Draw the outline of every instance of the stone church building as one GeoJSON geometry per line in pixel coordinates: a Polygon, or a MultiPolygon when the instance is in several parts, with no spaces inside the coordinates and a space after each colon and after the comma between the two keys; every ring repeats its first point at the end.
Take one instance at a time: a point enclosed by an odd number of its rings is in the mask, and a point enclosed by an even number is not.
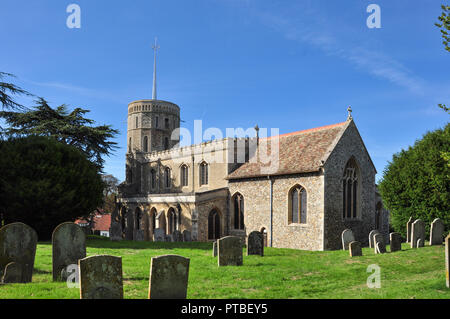
{"type": "Polygon", "coordinates": [[[291,133],[269,138],[227,138],[184,147],[178,147],[179,137],[175,140],[173,132],[180,127],[180,107],[167,101],[153,99],[131,102],[128,107],[128,147],[126,166],[126,181],[119,186],[118,209],[114,221],[121,224],[124,240],[153,240],[154,229],[161,228],[168,236],[175,231],[189,231],[193,241],[212,241],[224,236],[233,235],[244,237],[254,230],[264,232],[267,246],[308,250],[329,250],[341,248],[341,232],[347,228],[352,230],[357,240],[367,244],[369,231],[379,229],[381,233],[388,235],[389,216],[383,208],[375,184],[376,171],[355,123],[350,114],[346,122],[291,133]],[[263,147],[268,154],[273,148],[271,139],[278,143],[276,169],[265,173],[263,160],[255,159],[263,147]]]}
{"type": "Polygon", "coordinates": [[[118,205],[111,222],[120,227],[120,237],[129,240],[154,240],[154,231],[159,228],[167,235],[172,235],[174,231],[189,232],[192,240],[206,242],[230,235],[245,237],[252,231],[263,231],[266,246],[307,250],[333,250],[342,248],[341,233],[346,228],[352,229],[356,240],[368,245],[368,233],[377,228],[387,239],[389,230],[389,213],[384,210],[375,183],[376,170],[349,110],[348,119],[344,122],[267,138],[259,138],[257,126],[255,138],[227,138],[179,148],[180,108],[175,103],[156,99],[156,68],[152,99],[134,101],[128,105],[128,114],[126,168],[126,181],[119,186],[118,205]],[[271,164],[265,159],[270,152],[271,164]]]}

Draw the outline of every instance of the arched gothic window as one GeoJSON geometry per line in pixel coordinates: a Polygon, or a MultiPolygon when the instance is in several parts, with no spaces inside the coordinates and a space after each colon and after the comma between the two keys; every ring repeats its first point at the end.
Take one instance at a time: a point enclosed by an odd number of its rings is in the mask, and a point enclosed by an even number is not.
{"type": "Polygon", "coordinates": [[[181,182],[181,186],[188,186],[188,168],[185,164],[181,166],[180,172],[181,182]]]}
{"type": "Polygon", "coordinates": [[[177,222],[177,218],[175,210],[172,208],[170,208],[168,212],[168,234],[172,234],[176,229],[177,222]]]}
{"type": "Polygon", "coordinates": [[[200,165],[200,176],[199,174],[200,180],[200,186],[209,184],[208,183],[208,165],[206,162],[202,162],[200,165]]]}
{"type": "Polygon", "coordinates": [[[292,188],[289,193],[289,223],[294,223],[307,224],[307,193],[306,189],[298,185],[292,188]]]}
{"type": "Polygon", "coordinates": [[[376,206],[375,215],[375,229],[380,230],[381,222],[382,202],[378,202],[376,206]]]}
{"type": "Polygon", "coordinates": [[[234,228],[237,229],[244,229],[244,199],[242,195],[238,193],[239,194],[234,195],[233,197],[234,217],[234,228]]]}
{"type": "Polygon", "coordinates": [[[148,152],[148,137],[146,136],[144,136],[143,145],[143,150],[144,152],[148,152]]]}
{"type": "Polygon", "coordinates": [[[360,184],[359,177],[359,170],[355,160],[352,157],[348,162],[345,168],[343,178],[343,219],[355,219],[358,217],[359,185],[360,184]]]}
{"type": "Polygon", "coordinates": [[[135,223],[136,229],[139,230],[141,229],[142,219],[142,213],[140,208],[136,208],[135,213],[136,222],[135,223]]]}
{"type": "Polygon", "coordinates": [[[212,240],[216,239],[220,239],[221,234],[220,227],[220,215],[216,209],[214,209],[209,213],[208,220],[208,239],[212,240]]]}
{"type": "Polygon", "coordinates": [[[171,171],[169,167],[166,167],[165,170],[165,186],[166,188],[170,188],[171,186],[171,171]]]}

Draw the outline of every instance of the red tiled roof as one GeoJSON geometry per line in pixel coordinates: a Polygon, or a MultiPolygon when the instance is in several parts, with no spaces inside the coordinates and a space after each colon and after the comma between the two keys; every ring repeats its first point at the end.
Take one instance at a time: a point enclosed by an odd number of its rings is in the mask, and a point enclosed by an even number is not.
{"type": "MultiPolygon", "coordinates": [[[[92,228],[92,230],[105,231],[109,231],[111,223],[111,214],[98,214],[98,213],[93,217],[94,224],[92,228]]],[[[74,223],[79,224],[88,223],[88,221],[84,219],[77,219],[74,223]]]]}
{"type": "Polygon", "coordinates": [[[321,161],[325,159],[334,142],[343,132],[349,122],[341,123],[299,131],[285,134],[274,137],[260,138],[260,146],[267,140],[267,154],[271,154],[271,145],[274,138],[279,137],[279,158],[278,169],[268,174],[264,172],[264,168],[268,168],[270,163],[266,164],[262,161],[249,162],[245,163],[233,172],[229,174],[227,178],[231,180],[236,179],[256,177],[271,175],[279,175],[300,173],[315,172],[319,170],[322,165],[321,161]]]}

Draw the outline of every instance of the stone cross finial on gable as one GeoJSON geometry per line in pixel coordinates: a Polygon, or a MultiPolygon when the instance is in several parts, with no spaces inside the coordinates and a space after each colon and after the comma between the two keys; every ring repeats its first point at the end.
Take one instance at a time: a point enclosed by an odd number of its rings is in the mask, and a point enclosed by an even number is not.
{"type": "Polygon", "coordinates": [[[351,120],[353,119],[352,114],[352,109],[350,105],[347,110],[348,112],[348,116],[347,120],[351,120]]]}

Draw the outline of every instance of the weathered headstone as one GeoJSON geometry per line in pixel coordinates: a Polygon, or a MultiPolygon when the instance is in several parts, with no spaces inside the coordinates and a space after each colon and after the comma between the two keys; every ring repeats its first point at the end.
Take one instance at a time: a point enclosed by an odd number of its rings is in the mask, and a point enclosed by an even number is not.
{"type": "Polygon", "coordinates": [[[445,257],[446,275],[446,284],[447,288],[450,288],[450,235],[448,235],[445,239],[445,257]]]}
{"type": "Polygon", "coordinates": [[[78,264],[78,260],[86,257],[86,236],[81,227],[74,223],[70,222],[66,222],[61,224],[54,229],[52,236],[52,263],[53,281],[64,281],[68,278],[61,278],[62,270],[64,269],[69,265],[74,264],[78,264]]]}
{"type": "Polygon", "coordinates": [[[156,228],[155,230],[154,228],[153,239],[156,242],[164,242],[165,240],[165,234],[164,229],[160,228],[156,228]]]}
{"type": "Polygon", "coordinates": [[[355,241],[355,239],[353,233],[350,229],[345,229],[342,233],[342,244],[343,250],[347,250],[350,248],[348,247],[350,242],[355,241]]]}
{"type": "Polygon", "coordinates": [[[401,248],[402,238],[400,233],[394,232],[392,233],[390,233],[390,251],[393,252],[399,251],[403,248],[401,248]]]}
{"type": "Polygon", "coordinates": [[[22,281],[22,267],[19,263],[13,262],[10,263],[6,265],[2,279],[2,283],[6,284],[9,283],[21,283],[22,281]]]}
{"type": "Polygon", "coordinates": [[[166,255],[162,256],[154,257],[151,260],[149,291],[149,299],[186,299],[187,294],[189,267],[190,260],[191,259],[176,255],[166,255]]]}
{"type": "Polygon", "coordinates": [[[4,273],[5,268],[9,263],[14,262],[19,263],[22,269],[21,283],[32,282],[32,275],[36,251],[37,241],[37,233],[30,227],[20,222],[18,223],[12,223],[0,228],[0,270],[4,273]]]}
{"type": "Polygon", "coordinates": [[[143,230],[139,229],[135,229],[133,232],[133,240],[136,241],[144,241],[145,239],[145,235],[143,230]]]}
{"type": "Polygon", "coordinates": [[[421,238],[420,237],[417,241],[417,248],[420,248],[425,246],[424,240],[421,238]]]}
{"type": "Polygon", "coordinates": [[[171,235],[166,235],[165,237],[165,241],[168,242],[173,242],[174,240],[173,241],[173,236],[171,235]]]}
{"type": "Polygon", "coordinates": [[[360,256],[362,256],[362,252],[361,243],[357,241],[352,241],[349,245],[349,253],[351,257],[360,256]]]}
{"type": "Polygon", "coordinates": [[[213,244],[213,257],[216,257],[217,255],[217,241],[214,241],[213,244]]]}
{"type": "Polygon", "coordinates": [[[386,248],[382,234],[375,234],[374,237],[374,248],[375,254],[381,254],[386,253],[386,248]]]}
{"type": "Polygon", "coordinates": [[[430,245],[442,245],[445,228],[445,226],[442,220],[438,218],[436,218],[432,223],[430,229],[430,245]]]}
{"type": "Polygon", "coordinates": [[[407,223],[407,237],[406,241],[407,243],[411,243],[411,239],[412,225],[414,221],[412,217],[411,216],[407,223]]]}
{"type": "Polygon", "coordinates": [[[192,240],[191,236],[191,232],[187,230],[184,230],[183,233],[183,241],[186,242],[191,242],[192,240]]]}
{"type": "Polygon", "coordinates": [[[264,254],[264,240],[263,233],[262,233],[258,231],[254,231],[249,234],[247,242],[247,256],[250,255],[258,255],[263,256],[264,254]]]}
{"type": "Polygon", "coordinates": [[[172,235],[173,241],[176,242],[181,242],[183,241],[183,237],[180,231],[176,230],[172,233],[172,235]]]}
{"type": "Polygon", "coordinates": [[[110,240],[113,241],[121,241],[122,239],[122,233],[123,233],[121,224],[122,223],[113,221],[111,222],[110,231],[110,240]]]}
{"type": "Polygon", "coordinates": [[[228,236],[222,238],[217,241],[218,259],[218,266],[242,266],[243,262],[242,243],[240,238],[235,236],[228,236]]]}
{"type": "Polygon", "coordinates": [[[81,299],[123,299],[123,293],[122,264],[122,258],[108,255],[98,255],[89,257],[79,260],[79,273],[80,295],[81,299]]]}
{"type": "Polygon", "coordinates": [[[413,248],[424,247],[422,246],[418,246],[418,244],[423,244],[424,246],[425,241],[425,224],[421,219],[417,219],[412,225],[411,234],[411,248],[413,248]]]}
{"type": "Polygon", "coordinates": [[[374,242],[374,238],[373,238],[375,234],[379,234],[380,232],[377,230],[372,230],[369,234],[369,248],[373,248],[375,247],[374,242]]]}

